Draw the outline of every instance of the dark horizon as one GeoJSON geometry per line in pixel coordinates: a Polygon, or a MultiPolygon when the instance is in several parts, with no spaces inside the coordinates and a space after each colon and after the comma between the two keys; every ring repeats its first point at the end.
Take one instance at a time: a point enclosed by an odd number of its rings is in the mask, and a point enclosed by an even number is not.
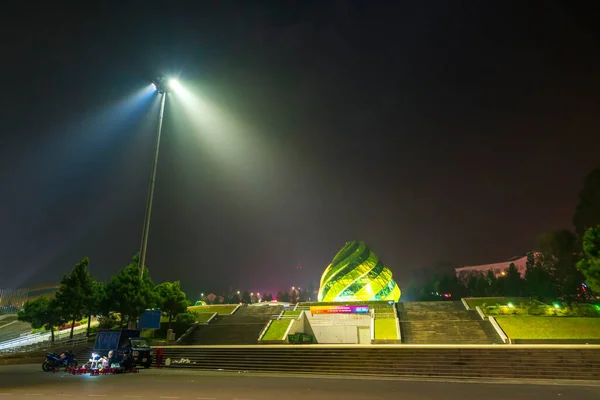
{"type": "Polygon", "coordinates": [[[224,290],[273,291],[317,281],[337,251],[349,240],[363,240],[393,272],[402,288],[418,270],[442,262],[470,265],[500,262],[533,249],[538,236],[551,228],[572,228],[571,220],[584,179],[599,164],[600,36],[597,24],[600,6],[562,2],[472,4],[462,7],[438,0],[423,4],[326,1],[228,3],[216,2],[104,3],[75,7],[62,3],[32,7],[10,4],[5,15],[15,24],[4,25],[4,126],[0,139],[0,288],[24,287],[56,282],[82,258],[89,257],[91,274],[103,281],[127,264],[139,248],[158,119],[156,94],[141,93],[155,75],[177,76],[202,103],[191,116],[185,113],[181,98],[167,101],[148,251],[147,263],[153,281],[180,280],[187,293],[224,290]]]}

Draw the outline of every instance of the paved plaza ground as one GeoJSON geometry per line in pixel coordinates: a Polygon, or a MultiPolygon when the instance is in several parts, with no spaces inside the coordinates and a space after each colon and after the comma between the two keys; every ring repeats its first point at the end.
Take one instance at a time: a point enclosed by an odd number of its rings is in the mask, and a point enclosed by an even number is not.
{"type": "Polygon", "coordinates": [[[0,398],[25,399],[40,397],[55,399],[65,398],[80,399],[98,398],[125,399],[186,399],[209,400],[260,400],[264,399],[315,400],[335,399],[354,400],[400,399],[407,400],[442,399],[448,400],[495,399],[559,399],[596,400],[600,398],[600,383],[557,382],[549,383],[450,381],[383,379],[365,379],[345,377],[317,377],[281,375],[247,374],[158,369],[143,370],[138,374],[127,374],[107,376],[73,376],[62,373],[44,373],[38,365],[0,366],[0,398]]]}

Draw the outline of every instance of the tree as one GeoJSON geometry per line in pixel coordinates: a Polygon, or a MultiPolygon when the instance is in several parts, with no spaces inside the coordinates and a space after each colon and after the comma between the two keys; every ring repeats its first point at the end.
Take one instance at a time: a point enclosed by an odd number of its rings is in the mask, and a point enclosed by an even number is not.
{"type": "Polygon", "coordinates": [[[251,303],[251,297],[248,291],[244,291],[241,298],[241,302],[247,304],[251,303]]]}
{"type": "Polygon", "coordinates": [[[478,272],[472,272],[468,277],[466,283],[466,287],[468,290],[468,294],[472,297],[483,297],[486,293],[486,289],[490,286],[486,278],[482,273],[478,272]]]}
{"type": "Polygon", "coordinates": [[[54,342],[54,326],[64,323],[61,318],[62,312],[55,298],[50,300],[45,297],[41,297],[32,301],[27,301],[24,305],[23,310],[18,313],[18,318],[20,321],[29,322],[34,329],[44,328],[51,331],[51,342],[54,342]]]}
{"type": "Polygon", "coordinates": [[[406,289],[402,291],[402,298],[406,301],[417,301],[419,297],[419,289],[416,284],[414,280],[411,280],[408,285],[406,289]]]}
{"type": "Polygon", "coordinates": [[[88,318],[88,323],[86,332],[86,336],[90,336],[90,331],[92,316],[99,314],[101,312],[103,303],[105,299],[105,285],[101,282],[96,281],[92,279],[90,283],[90,291],[86,295],[84,301],[83,308],[83,312],[88,318]]]}
{"type": "Polygon", "coordinates": [[[500,285],[503,281],[498,279],[495,275],[493,271],[492,269],[488,270],[486,274],[486,278],[485,278],[488,284],[488,287],[487,287],[485,292],[487,297],[494,297],[500,295],[500,289],[501,289],[500,285]]]}
{"type": "Polygon", "coordinates": [[[148,269],[144,268],[144,274],[140,280],[139,255],[136,255],[130,264],[125,267],[116,274],[112,276],[106,286],[106,299],[103,308],[105,312],[111,311],[120,313],[121,317],[121,326],[122,328],[126,317],[128,322],[135,321],[144,310],[154,307],[158,302],[158,297],[154,291],[154,286],[148,275],[148,269]]]}
{"type": "Polygon", "coordinates": [[[270,302],[274,299],[273,298],[272,294],[265,294],[262,299],[265,302],[270,302]]]}
{"type": "Polygon", "coordinates": [[[231,294],[225,294],[224,299],[225,297],[225,303],[230,304],[238,304],[241,302],[241,298],[239,294],[235,293],[231,294]]]}
{"type": "Polygon", "coordinates": [[[278,292],[276,296],[278,302],[289,302],[290,298],[287,292],[278,292]]]}
{"type": "Polygon", "coordinates": [[[288,291],[288,301],[292,303],[297,303],[299,298],[299,296],[298,289],[295,287],[288,291]]]}
{"type": "Polygon", "coordinates": [[[596,227],[588,229],[584,234],[582,244],[585,257],[578,263],[578,267],[585,277],[585,282],[592,291],[596,293],[600,293],[600,225],[596,226],[596,227]]]}
{"type": "Polygon", "coordinates": [[[575,231],[581,239],[587,230],[593,227],[600,225],[600,167],[593,170],[587,177],[584,183],[584,185],[579,195],[579,202],[572,220],[575,227],[575,231]]]}
{"type": "Polygon", "coordinates": [[[563,296],[569,299],[575,299],[583,278],[582,274],[577,270],[576,265],[580,256],[577,237],[573,232],[563,229],[558,229],[547,232],[541,236],[538,243],[539,253],[539,261],[543,263],[552,276],[555,282],[557,296],[563,296]]]}
{"type": "Polygon", "coordinates": [[[523,288],[523,281],[519,272],[514,263],[511,263],[506,271],[506,274],[504,280],[504,294],[508,296],[520,296],[523,288]]]}
{"type": "Polygon", "coordinates": [[[524,284],[526,292],[531,296],[540,300],[547,300],[556,298],[555,284],[551,273],[548,268],[543,262],[543,258],[539,257],[536,258],[531,265],[529,255],[525,275],[524,284]]]}
{"type": "Polygon", "coordinates": [[[56,301],[62,310],[64,319],[71,322],[70,338],[73,337],[75,322],[83,317],[86,300],[92,296],[93,280],[88,270],[89,258],[84,258],[76,264],[70,274],[63,276],[59,289],[55,296],[56,301]]]}
{"type": "Polygon", "coordinates": [[[187,309],[187,302],[185,293],[180,288],[180,284],[179,280],[174,282],[165,282],[156,286],[156,291],[159,296],[159,302],[162,312],[168,316],[168,329],[171,329],[172,321],[175,316],[180,313],[184,313],[187,309]]]}
{"type": "Polygon", "coordinates": [[[310,301],[311,292],[309,290],[305,289],[300,291],[299,300],[301,302],[305,302],[310,301]]]}

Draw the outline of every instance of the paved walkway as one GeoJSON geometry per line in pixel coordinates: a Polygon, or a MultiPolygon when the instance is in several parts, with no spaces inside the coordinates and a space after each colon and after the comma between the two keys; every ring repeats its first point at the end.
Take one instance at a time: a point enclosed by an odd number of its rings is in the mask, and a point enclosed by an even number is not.
{"type": "Polygon", "coordinates": [[[0,367],[0,398],[25,399],[40,397],[55,399],[71,398],[76,399],[101,398],[114,399],[185,399],[208,400],[261,400],[265,399],[314,400],[378,400],[391,399],[414,400],[430,399],[461,400],[487,399],[491,400],[558,399],[600,400],[600,385],[572,383],[563,385],[555,383],[520,384],[505,382],[486,383],[385,379],[378,380],[368,379],[303,377],[250,374],[241,374],[154,369],[144,370],[137,374],[127,374],[108,376],[73,376],[60,373],[43,373],[40,366],[22,365],[0,367]]]}

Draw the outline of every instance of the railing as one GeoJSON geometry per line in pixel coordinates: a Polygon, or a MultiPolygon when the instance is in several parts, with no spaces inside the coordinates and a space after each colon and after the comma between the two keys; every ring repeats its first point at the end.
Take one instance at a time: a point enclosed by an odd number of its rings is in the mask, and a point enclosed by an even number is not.
{"type": "Polygon", "coordinates": [[[260,342],[268,329],[269,328],[273,321],[273,319],[271,319],[265,326],[261,331],[259,335],[258,340],[260,342]]]}
{"type": "MultiPolygon", "coordinates": [[[[28,347],[28,352],[31,347],[45,346],[51,342],[51,333],[38,333],[36,334],[30,334],[6,341],[0,342],[0,353],[7,352],[16,352],[23,351],[21,347],[28,347]]],[[[55,343],[63,343],[69,341],[70,329],[66,329],[61,331],[55,332],[55,343]]],[[[78,327],[75,327],[73,341],[76,335],[78,337],[83,334],[79,332],[83,330],[85,333],[87,326],[83,325],[78,327]]]]}
{"type": "MultiPolygon", "coordinates": [[[[14,346],[0,349],[0,355],[15,353],[26,352],[44,349],[52,347],[56,347],[68,345],[71,346],[75,346],[86,343],[88,340],[84,333],[79,335],[75,336],[71,340],[68,337],[53,341],[47,340],[32,343],[22,344],[18,344],[14,346]]],[[[2,345],[3,345],[8,342],[3,342],[2,345]]]]}
{"type": "Polygon", "coordinates": [[[505,343],[512,344],[511,340],[497,322],[493,316],[489,316],[488,318],[494,328],[503,342],[505,343]]]}

